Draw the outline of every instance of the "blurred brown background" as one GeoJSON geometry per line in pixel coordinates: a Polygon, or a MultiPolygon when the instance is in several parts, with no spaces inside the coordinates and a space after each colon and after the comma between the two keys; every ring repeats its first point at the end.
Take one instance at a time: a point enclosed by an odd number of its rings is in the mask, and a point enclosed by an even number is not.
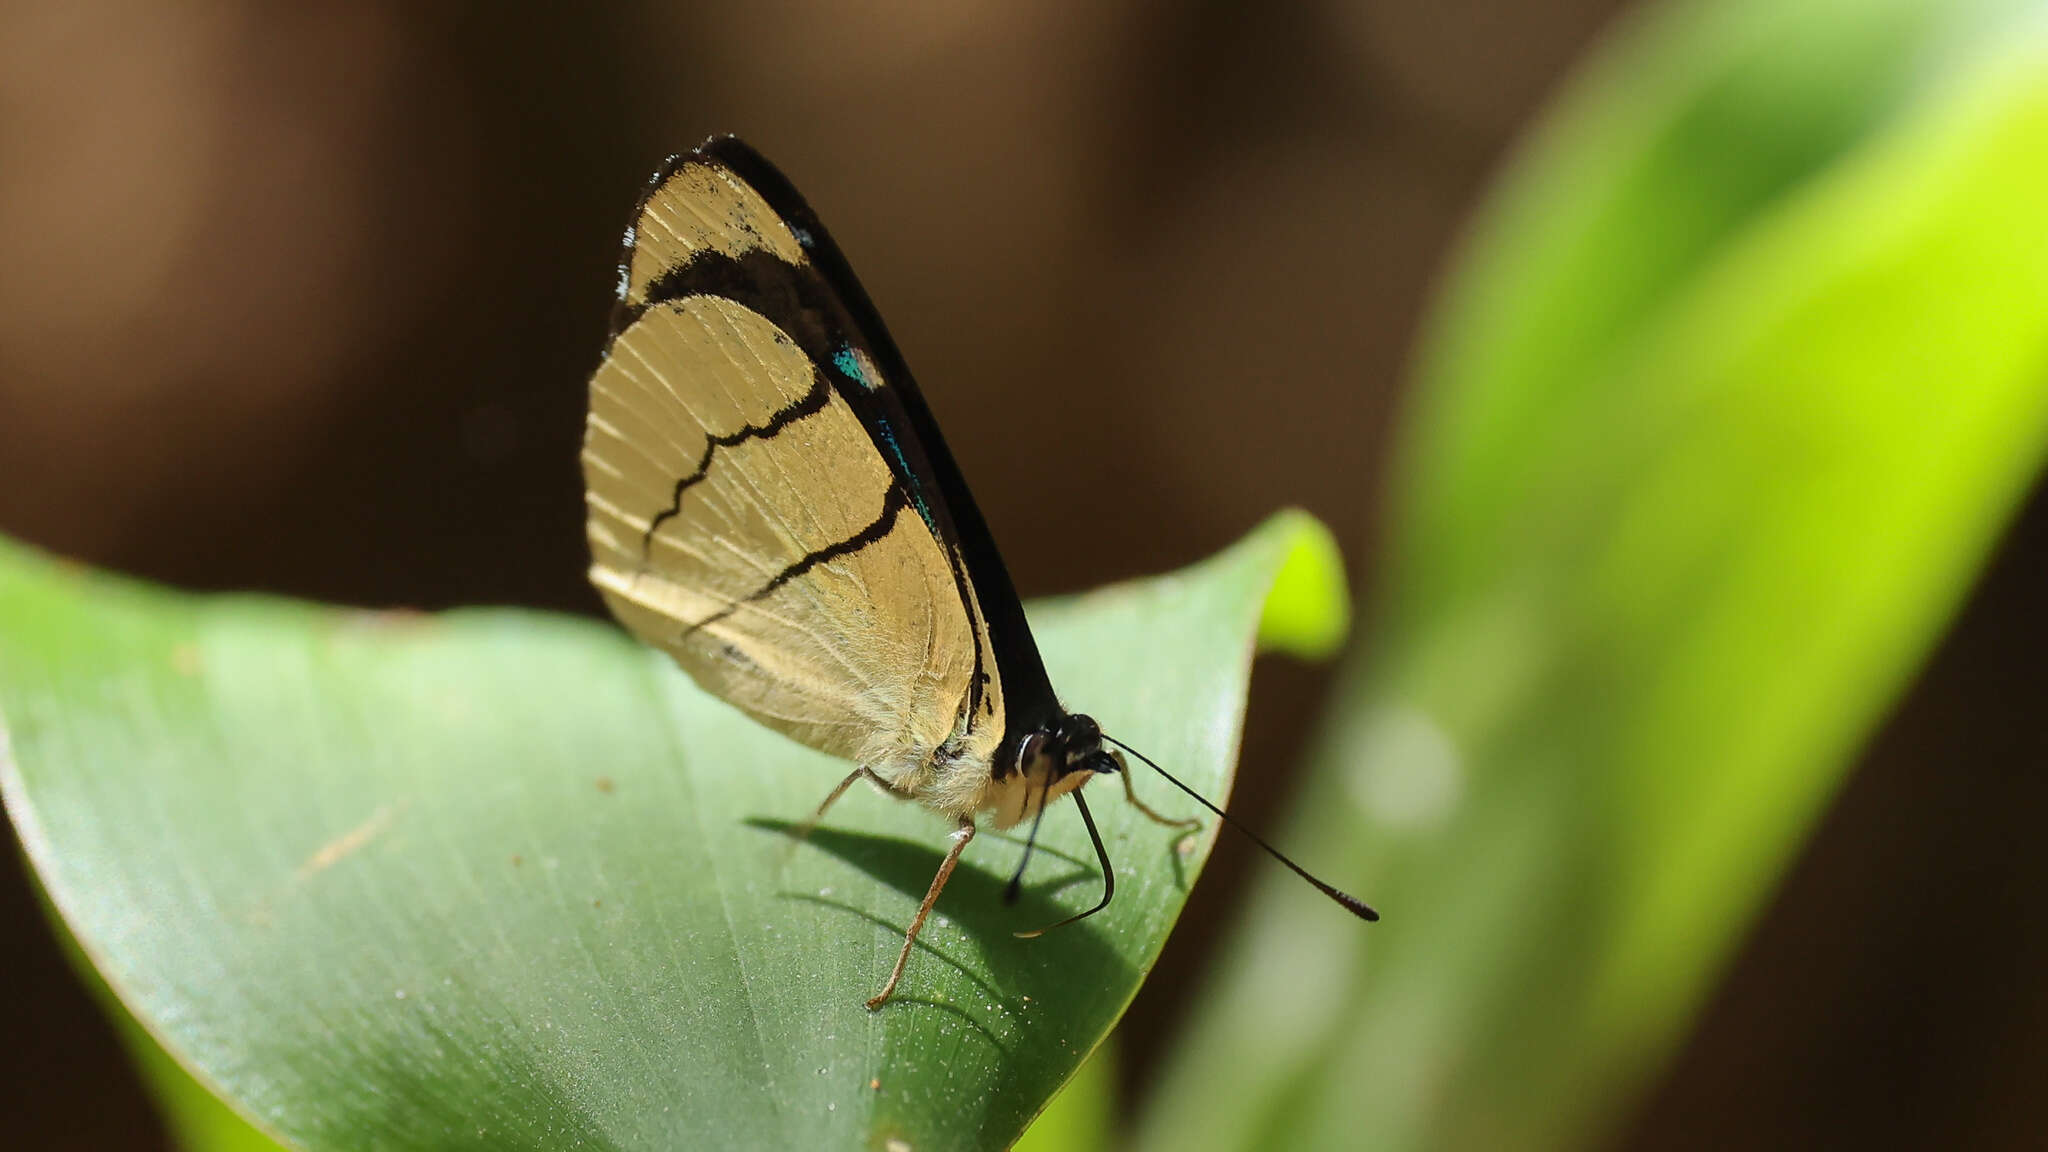
{"type": "MultiPolygon", "coordinates": [[[[578,466],[583,382],[603,339],[618,235],[642,179],[660,158],[715,131],[739,132],[784,166],[834,228],[915,367],[1028,595],[1068,590],[1196,559],[1283,504],[1307,505],[1342,535],[1362,593],[1402,361],[1436,272],[1513,137],[1621,5],[1618,1],[1127,2],[625,5],[577,15],[540,5],[91,1],[0,10],[0,531],[89,561],[199,588],[254,588],[378,606],[505,602],[586,611],[578,466]]],[[[1817,1145],[2035,1147],[2048,1137],[2048,931],[2039,915],[2048,750],[2028,677],[2048,634],[2034,609],[2048,552],[2048,508],[2035,507],[1903,711],[1888,726],[1664,1083],[1619,1137],[1630,1148],[1817,1145]]],[[[0,1144],[55,1149],[158,1148],[164,1139],[109,1034],[50,942],[15,854],[5,875],[0,1144]]],[[[1141,1088],[1251,862],[1229,840],[1124,1030],[1125,1083],[1141,1088]]],[[[1270,825],[1324,689],[1324,672],[1274,663],[1260,672],[1237,806],[1270,825]]]]}

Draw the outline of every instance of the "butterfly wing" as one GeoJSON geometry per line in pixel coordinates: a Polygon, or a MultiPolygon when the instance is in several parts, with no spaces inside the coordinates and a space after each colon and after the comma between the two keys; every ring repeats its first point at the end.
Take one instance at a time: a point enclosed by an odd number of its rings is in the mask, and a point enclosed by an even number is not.
{"type": "Polygon", "coordinates": [[[615,337],[593,379],[584,454],[593,578],[615,615],[642,640],[668,651],[699,683],[770,726],[814,747],[868,764],[911,791],[925,792],[945,762],[978,762],[982,778],[1006,727],[988,625],[923,440],[905,419],[890,420],[876,397],[895,386],[876,354],[880,344],[810,255],[822,231],[812,219],[790,219],[724,158],[702,150],[677,158],[656,177],[628,235],[615,337]]]}
{"type": "MultiPolygon", "coordinates": [[[[1052,690],[1018,596],[992,536],[909,369],[856,275],[818,216],[779,170],[737,138],[720,136],[698,150],[738,176],[770,205],[800,243],[813,275],[801,283],[821,287],[825,297],[808,299],[793,332],[820,360],[829,360],[827,373],[913,496],[920,514],[947,549],[964,597],[974,603],[980,629],[982,677],[1003,713],[1005,750],[1012,751],[1024,735],[1044,728],[1065,714],[1052,690]]],[[[1008,757],[997,757],[996,772],[1001,775],[1008,757]]]]}

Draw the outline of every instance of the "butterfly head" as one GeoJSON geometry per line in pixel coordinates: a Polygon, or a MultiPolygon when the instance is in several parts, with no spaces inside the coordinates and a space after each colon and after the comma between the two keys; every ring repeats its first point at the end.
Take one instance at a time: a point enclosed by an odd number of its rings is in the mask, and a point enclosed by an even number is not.
{"type": "Polygon", "coordinates": [[[1026,815],[1036,814],[1031,810],[1080,788],[1092,775],[1113,773],[1123,770],[1120,756],[1104,747],[1101,730],[1095,721],[1086,715],[1064,714],[1048,727],[1028,735],[1019,745],[1017,766],[1028,791],[1043,798],[1027,804],[1026,815]]]}
{"type": "Polygon", "coordinates": [[[1045,806],[1081,787],[1096,774],[1120,772],[1125,767],[1119,755],[1105,748],[1099,725],[1086,715],[1063,714],[1050,724],[1028,734],[1017,744],[1014,756],[995,777],[988,801],[998,827],[1008,827],[1024,820],[1035,819],[1045,806]]]}

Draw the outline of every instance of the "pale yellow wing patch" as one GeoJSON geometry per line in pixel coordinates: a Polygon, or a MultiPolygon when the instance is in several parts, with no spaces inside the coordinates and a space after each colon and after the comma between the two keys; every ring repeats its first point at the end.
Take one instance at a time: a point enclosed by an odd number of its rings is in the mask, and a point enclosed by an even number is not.
{"type": "Polygon", "coordinates": [[[652,307],[617,337],[594,377],[584,453],[593,579],[615,615],[639,638],[670,653],[700,684],[763,722],[815,748],[870,764],[893,779],[918,769],[955,730],[973,671],[976,641],[947,557],[891,473],[856,416],[788,337],[761,315],[722,297],[694,296],[652,307]]]}

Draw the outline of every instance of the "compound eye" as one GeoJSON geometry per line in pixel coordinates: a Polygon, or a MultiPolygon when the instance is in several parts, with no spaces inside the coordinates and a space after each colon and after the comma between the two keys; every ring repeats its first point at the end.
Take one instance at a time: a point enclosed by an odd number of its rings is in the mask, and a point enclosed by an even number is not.
{"type": "Polygon", "coordinates": [[[1070,714],[1058,719],[1053,726],[1051,734],[1054,740],[1063,748],[1069,747],[1078,741],[1082,731],[1079,722],[1080,718],[1070,714]]]}

